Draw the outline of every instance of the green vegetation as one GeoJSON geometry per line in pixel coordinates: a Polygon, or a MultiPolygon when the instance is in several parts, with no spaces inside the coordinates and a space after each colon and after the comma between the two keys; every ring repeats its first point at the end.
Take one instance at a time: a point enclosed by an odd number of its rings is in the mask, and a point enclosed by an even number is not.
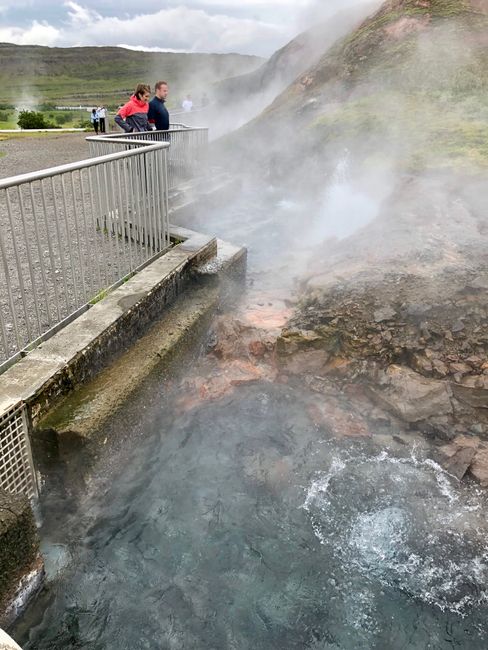
{"type": "Polygon", "coordinates": [[[314,137],[324,145],[337,143],[352,148],[368,157],[393,157],[403,166],[411,170],[430,167],[475,166],[488,167],[488,96],[484,101],[481,111],[480,102],[468,97],[462,102],[449,97],[434,97],[421,92],[402,95],[396,92],[382,92],[361,97],[321,116],[310,127],[314,137]]]}
{"type": "Polygon", "coordinates": [[[463,0],[432,0],[419,3],[413,0],[389,1],[374,16],[325,55],[313,72],[313,85],[306,89],[306,94],[322,93],[331,103],[318,110],[306,126],[317,147],[350,147],[366,159],[394,158],[401,166],[410,170],[429,167],[488,167],[488,16],[463,0]]]}
{"type": "Polygon", "coordinates": [[[17,122],[18,126],[22,129],[34,129],[53,128],[57,128],[54,124],[48,121],[42,113],[34,111],[20,111],[19,116],[17,122]]]}
{"type": "Polygon", "coordinates": [[[34,103],[43,111],[52,110],[55,105],[103,105],[115,108],[125,102],[137,83],[146,82],[153,84],[157,79],[166,79],[170,84],[171,96],[178,99],[188,92],[197,93],[210,84],[230,76],[246,73],[262,64],[261,58],[231,54],[220,55],[214,54],[158,53],[139,52],[115,47],[52,48],[37,46],[20,46],[3,43],[0,47],[1,68],[0,73],[0,104],[26,103],[30,106],[34,103]]]}

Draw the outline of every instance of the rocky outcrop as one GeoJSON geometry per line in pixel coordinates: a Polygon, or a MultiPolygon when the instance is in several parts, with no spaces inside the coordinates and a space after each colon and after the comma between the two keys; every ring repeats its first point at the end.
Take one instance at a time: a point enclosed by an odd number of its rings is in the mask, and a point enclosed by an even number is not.
{"type": "Polygon", "coordinates": [[[22,608],[29,596],[32,585],[38,585],[43,572],[43,567],[39,552],[39,541],[33,514],[27,498],[21,495],[12,495],[0,490],[0,625],[7,626],[22,608]]]}

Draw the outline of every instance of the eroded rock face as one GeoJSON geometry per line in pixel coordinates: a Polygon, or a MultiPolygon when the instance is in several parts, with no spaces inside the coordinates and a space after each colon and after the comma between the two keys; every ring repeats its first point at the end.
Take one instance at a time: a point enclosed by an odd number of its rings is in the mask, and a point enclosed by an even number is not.
{"type": "Polygon", "coordinates": [[[446,383],[426,378],[408,368],[396,365],[392,365],[380,376],[378,384],[370,386],[369,390],[374,401],[406,422],[413,423],[428,419],[434,416],[450,414],[453,412],[449,389],[446,383]]]}

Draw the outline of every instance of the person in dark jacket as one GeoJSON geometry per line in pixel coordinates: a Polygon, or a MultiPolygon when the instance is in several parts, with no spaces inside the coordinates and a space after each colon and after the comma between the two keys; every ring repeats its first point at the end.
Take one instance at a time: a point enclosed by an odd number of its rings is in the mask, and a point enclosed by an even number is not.
{"type": "Polygon", "coordinates": [[[134,93],[126,104],[120,108],[115,118],[115,122],[126,132],[140,132],[149,130],[148,120],[149,100],[151,92],[150,86],[146,84],[138,84],[134,93]]]}
{"type": "Polygon", "coordinates": [[[168,84],[164,81],[158,81],[155,85],[155,96],[149,103],[148,121],[151,128],[154,124],[155,130],[168,130],[170,125],[170,120],[168,111],[165,105],[165,102],[168,95],[168,84]]]}

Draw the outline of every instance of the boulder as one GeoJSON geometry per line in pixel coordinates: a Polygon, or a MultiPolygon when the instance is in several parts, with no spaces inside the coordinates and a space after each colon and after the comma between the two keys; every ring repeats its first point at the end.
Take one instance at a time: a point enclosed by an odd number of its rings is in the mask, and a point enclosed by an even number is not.
{"type": "Polygon", "coordinates": [[[441,463],[446,471],[460,480],[464,477],[471,465],[477,453],[476,447],[457,447],[453,444],[454,450],[451,456],[446,456],[446,459],[441,463]]]}
{"type": "Polygon", "coordinates": [[[452,413],[453,409],[450,398],[450,390],[446,383],[438,380],[426,378],[406,367],[396,365],[392,365],[380,376],[380,385],[373,385],[369,387],[370,394],[375,402],[402,420],[411,423],[419,422],[429,418],[452,413]]]}
{"type": "Polygon", "coordinates": [[[483,375],[476,377],[467,377],[463,379],[461,383],[454,383],[451,385],[453,394],[456,399],[475,408],[488,408],[488,376],[483,375]]]}
{"type": "Polygon", "coordinates": [[[478,450],[476,454],[470,467],[470,472],[477,481],[484,487],[488,487],[488,448],[483,448],[478,450]]]}

